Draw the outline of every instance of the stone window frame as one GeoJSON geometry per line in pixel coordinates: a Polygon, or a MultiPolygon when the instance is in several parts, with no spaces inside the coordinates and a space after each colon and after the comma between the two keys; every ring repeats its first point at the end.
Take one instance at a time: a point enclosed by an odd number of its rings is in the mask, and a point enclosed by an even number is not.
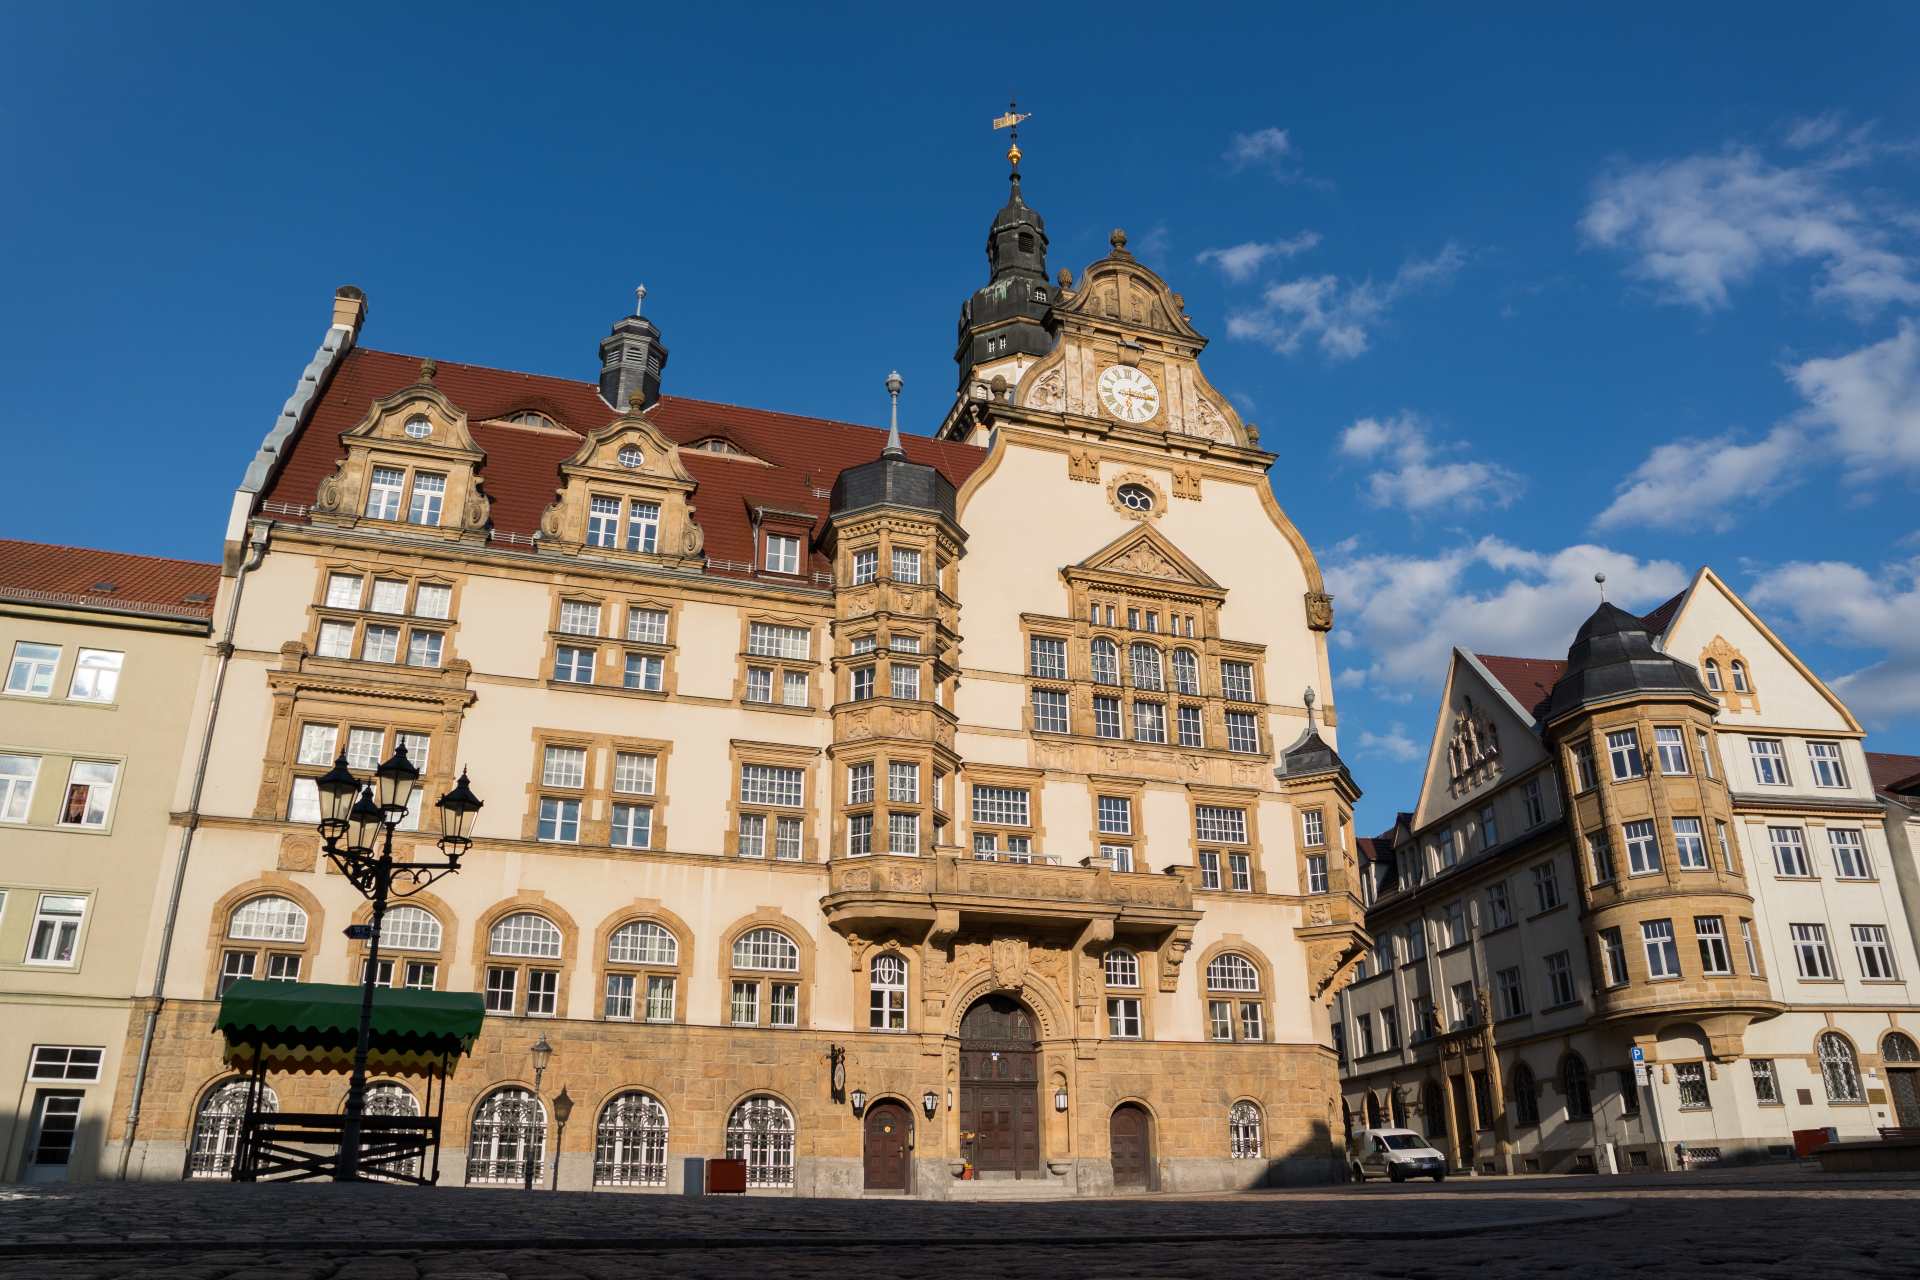
{"type": "Polygon", "coordinates": [[[536,725],[531,731],[533,745],[520,838],[547,849],[592,848],[598,856],[641,856],[672,848],[665,816],[669,791],[669,767],[675,740],[632,737],[536,725]],[[611,810],[614,803],[627,803],[629,794],[613,789],[617,757],[623,753],[650,755],[656,758],[653,794],[647,799],[652,812],[649,843],[645,849],[611,845],[611,810]],[[577,841],[540,841],[538,832],[541,801],[547,794],[580,801],[579,835],[577,841]],[[545,749],[549,746],[585,749],[583,784],[580,788],[547,787],[543,782],[545,749]]]}
{"type": "MultiPolygon", "coordinates": [[[[1046,774],[1042,769],[965,762],[960,769],[960,791],[955,800],[955,808],[964,810],[963,848],[973,857],[975,832],[994,835],[1000,842],[1011,836],[1028,838],[1033,863],[1058,863],[1058,856],[1047,851],[1043,804],[1046,774]],[[1027,825],[974,824],[973,793],[975,786],[1020,789],[1028,793],[1027,825]]],[[[997,847],[995,861],[1006,861],[1006,848],[997,847]]]]}
{"type": "MultiPolygon", "coordinates": [[[[390,901],[388,911],[403,906],[417,907],[434,917],[441,930],[441,941],[438,950],[397,949],[384,942],[381,949],[381,960],[394,962],[394,988],[406,987],[404,963],[426,961],[436,965],[434,990],[450,991],[449,974],[458,919],[449,905],[432,893],[423,891],[390,901]]],[[[348,945],[348,976],[356,986],[360,980],[368,949],[367,940],[351,939],[348,945]]],[[[363,903],[352,912],[353,924],[370,924],[372,917],[371,903],[363,903]]]]}
{"type": "Polygon", "coordinates": [[[1699,666],[1704,678],[1709,663],[1717,664],[1721,678],[1717,689],[1708,684],[1709,692],[1729,712],[1747,710],[1758,714],[1761,709],[1759,693],[1754,677],[1752,663],[1722,635],[1716,634],[1700,651],[1699,666]],[[1742,689],[1736,687],[1736,666],[1746,687],[1742,689]]]}
{"type": "Polygon", "coordinates": [[[588,557],[596,561],[696,570],[704,566],[704,538],[690,501],[697,484],[679,459],[680,445],[666,437],[635,405],[621,406],[622,416],[581,437],[574,453],[559,465],[560,484],[541,517],[538,549],[541,553],[588,557]],[[633,501],[653,503],[660,508],[656,551],[628,551],[624,545],[633,501]],[[588,545],[587,534],[592,502],[595,497],[616,499],[620,505],[620,520],[614,546],[588,545]],[[643,455],[640,467],[629,467],[618,461],[621,451],[637,445],[643,455]]]}
{"type": "Polygon", "coordinates": [[[811,716],[826,713],[826,704],[822,701],[823,684],[819,676],[827,664],[821,657],[822,641],[830,642],[825,627],[829,618],[778,612],[762,608],[740,610],[737,667],[730,698],[739,707],[755,711],[811,716]],[[800,659],[751,654],[748,648],[753,623],[801,629],[808,631],[808,658],[800,659]],[[771,701],[754,701],[747,698],[749,668],[771,670],[771,701]],[[801,707],[783,703],[786,676],[789,671],[805,675],[808,689],[807,703],[801,707]]]}
{"type": "Polygon", "coordinates": [[[1271,962],[1264,951],[1243,935],[1230,933],[1221,937],[1201,953],[1196,970],[1203,1040],[1210,1044],[1272,1044],[1276,1036],[1273,1014],[1275,994],[1274,975],[1271,962]],[[1208,971],[1215,960],[1228,953],[1237,953],[1252,964],[1259,987],[1253,992],[1223,990],[1217,994],[1209,984],[1208,971]],[[1218,1038],[1213,1035],[1211,1004],[1217,995],[1231,1002],[1231,1040],[1218,1038]],[[1262,1035],[1259,1041],[1245,1040],[1242,1004],[1255,1003],[1261,1007],[1262,1035]]]}
{"type": "Polygon", "coordinates": [[[1091,866],[1105,866],[1102,845],[1125,845],[1131,852],[1131,874],[1145,874],[1150,870],[1145,857],[1146,840],[1143,817],[1144,781],[1136,777],[1099,774],[1089,774],[1087,780],[1087,791],[1090,803],[1089,847],[1091,851],[1091,866]],[[1122,798],[1128,802],[1131,831],[1125,835],[1101,831],[1100,802],[1102,797],[1122,798]]]}
{"type": "Polygon", "coordinates": [[[687,1025],[696,935],[686,921],[656,899],[636,899],[607,915],[596,929],[593,941],[594,951],[593,984],[595,1021],[650,1026],[687,1025]],[[620,928],[633,923],[652,923],[672,934],[676,944],[676,963],[672,966],[611,961],[609,951],[611,938],[620,928]],[[671,975],[675,979],[673,1023],[651,1022],[645,1017],[646,977],[650,975],[671,975]],[[605,1000],[608,977],[616,972],[636,976],[635,1015],[632,1019],[616,1019],[605,1015],[605,1000]]]}
{"type": "Polygon", "coordinates": [[[252,951],[256,957],[253,977],[265,976],[265,954],[272,952],[300,955],[300,981],[313,981],[313,968],[325,927],[325,911],[316,895],[285,872],[271,871],[235,886],[214,902],[209,910],[204,985],[207,1000],[219,999],[219,987],[226,951],[252,951]],[[228,940],[227,933],[233,913],[251,900],[270,896],[284,897],[298,904],[307,914],[307,930],[302,944],[287,944],[262,940],[228,940]]]}
{"type": "MultiPolygon", "coordinates": [[[[429,712],[406,712],[396,716],[392,708],[372,699],[362,702],[331,691],[309,697],[303,692],[292,699],[284,731],[270,730],[254,817],[289,824],[305,832],[315,825],[289,816],[294,787],[299,780],[318,779],[346,751],[349,735],[353,729],[374,729],[382,735],[378,760],[390,758],[401,733],[427,737],[429,754],[418,785],[420,834],[432,836],[438,828],[432,811],[438,799],[452,784],[450,765],[442,758],[452,755],[452,746],[442,746],[448,736],[440,731],[440,717],[429,712]],[[334,729],[334,749],[324,764],[299,760],[300,743],[306,726],[318,724],[334,729]]],[[[372,770],[358,764],[349,765],[364,782],[372,780],[372,770]]]]}
{"type": "Polygon", "coordinates": [[[540,890],[527,890],[494,903],[476,918],[471,939],[469,982],[464,989],[484,994],[488,968],[515,968],[518,972],[514,996],[515,1012],[509,1014],[488,1012],[486,1017],[560,1021],[571,1018],[571,980],[579,959],[579,929],[572,916],[540,890]],[[542,916],[561,933],[561,956],[550,958],[495,956],[489,951],[492,928],[507,917],[524,912],[542,916]],[[527,972],[532,969],[557,971],[554,1014],[530,1015],[525,1013],[528,990],[527,972]]]}
{"type": "Polygon", "coordinates": [[[889,1035],[904,1035],[919,1032],[921,999],[918,967],[910,948],[890,942],[856,953],[854,969],[858,977],[859,989],[866,993],[866,1014],[864,1022],[855,1021],[858,1028],[871,1033],[889,1035]],[[872,1021],[874,984],[873,967],[883,958],[898,959],[905,967],[903,1025],[898,1028],[875,1027],[872,1021]]]}
{"type": "Polygon", "coordinates": [[[1815,1031],[1805,1062],[1809,1072],[1821,1082],[1821,1095],[1830,1106],[1870,1107],[1866,1070],[1871,1066],[1879,1066],[1877,1058],[1871,1061],[1861,1054],[1859,1044],[1851,1035],[1832,1025],[1823,1025],[1815,1031]],[[1846,1049],[1853,1080],[1854,1097],[1842,1099],[1833,1098],[1820,1049],[1830,1036],[1846,1049]]]}
{"type": "Polygon", "coordinates": [[[1266,795],[1258,790],[1186,784],[1190,863],[1196,870],[1193,892],[1242,898],[1265,895],[1268,891],[1268,876],[1261,853],[1263,849],[1259,829],[1259,810],[1266,795]],[[1244,846],[1201,840],[1198,829],[1198,810],[1202,805],[1242,809],[1245,814],[1247,842],[1244,846]],[[1244,849],[1249,859],[1250,889],[1240,891],[1233,888],[1229,854],[1244,849]],[[1220,883],[1218,888],[1201,888],[1201,852],[1215,852],[1218,856],[1220,883]]]}
{"type": "Polygon", "coordinates": [[[798,866],[822,863],[819,847],[818,763],[824,753],[821,748],[795,744],[735,739],[729,741],[726,818],[721,856],[732,861],[768,866],[798,866]],[[743,804],[740,794],[743,766],[751,764],[800,769],[803,799],[798,807],[743,804]],[[738,852],[742,814],[763,813],[769,816],[799,816],[802,826],[800,859],[782,859],[775,857],[775,821],[767,822],[763,856],[744,859],[738,852]]]}
{"type": "Polygon", "coordinates": [[[538,681],[546,689],[573,692],[589,692],[656,701],[668,701],[679,694],[677,656],[682,600],[673,597],[631,592],[595,585],[564,584],[553,588],[538,681]],[[557,679],[554,675],[558,649],[562,646],[595,649],[592,684],[557,679]],[[662,659],[662,687],[658,690],[624,688],[625,660],[630,652],[662,659]],[[636,609],[664,611],[667,615],[667,638],[664,644],[626,640],[627,618],[636,609]],[[560,630],[560,617],[564,604],[592,604],[600,609],[599,635],[589,636],[560,630]]]}
{"type": "Polygon", "coordinates": [[[468,432],[468,417],[434,386],[435,362],[426,359],[415,382],[373,403],[364,419],[340,436],[346,452],[319,487],[308,517],[314,524],[405,531],[411,536],[456,542],[487,527],[490,505],[478,473],[487,456],[468,432]],[[399,469],[403,474],[400,503],[394,519],[365,514],[375,468],[399,469]],[[445,479],[439,521],[432,526],[408,521],[418,474],[442,475],[445,479]],[[405,424],[424,416],[433,428],[424,438],[407,435],[405,424]]]}
{"type": "MultiPolygon", "coordinates": [[[[714,1025],[724,1028],[746,1025],[731,1022],[732,989],[734,981],[757,981],[760,987],[755,1028],[800,1033],[812,1029],[812,992],[816,978],[816,948],[810,931],[775,907],[760,907],[750,914],[736,919],[719,935],[717,966],[719,1006],[714,1025]],[[735,968],[733,961],[734,944],[744,935],[757,928],[771,928],[785,935],[799,950],[799,968],[790,975],[778,971],[735,968]],[[797,984],[797,1019],[794,1025],[774,1027],[771,1021],[771,986],[777,981],[797,984]]],[[[909,965],[910,1011],[914,969],[909,965]]]]}
{"type": "Polygon", "coordinates": [[[1154,968],[1150,962],[1157,961],[1160,952],[1156,947],[1135,945],[1124,938],[1115,938],[1102,952],[1100,958],[1100,981],[1102,997],[1100,1038],[1104,1040],[1121,1040],[1131,1044],[1156,1039],[1154,1004],[1151,994],[1158,986],[1154,968]],[[1138,1036],[1124,1037],[1112,1035],[1111,1014],[1107,1003],[1115,999],[1133,999],[1138,1003],[1140,1030],[1138,1036]],[[1123,949],[1132,955],[1135,969],[1136,983],[1130,986],[1117,985],[1110,981],[1111,975],[1106,962],[1108,953],[1123,949]]]}
{"type": "Polygon", "coordinates": [[[335,558],[315,559],[315,587],[302,640],[308,654],[319,661],[370,665],[374,670],[401,670],[427,673],[444,671],[458,658],[455,643],[460,627],[461,599],[467,575],[411,566],[388,565],[375,558],[335,558]],[[400,630],[395,662],[384,662],[364,659],[366,629],[373,626],[393,626],[400,630]],[[396,579],[406,580],[407,611],[397,614],[370,609],[374,581],[396,579]],[[438,633],[441,637],[440,661],[436,666],[411,665],[406,660],[415,631],[438,633]],[[320,635],[323,623],[344,623],[354,630],[348,658],[320,654],[320,635]],[[449,587],[448,616],[437,618],[415,614],[421,586],[449,587]],[[335,576],[357,576],[360,580],[359,607],[352,609],[327,603],[331,582],[335,576]]]}
{"type": "Polygon", "coordinates": [[[834,791],[829,800],[831,839],[827,860],[865,859],[871,857],[931,857],[941,823],[942,793],[950,774],[920,749],[916,751],[903,744],[861,743],[843,755],[837,746],[830,756],[834,791]],[[890,818],[893,813],[911,814],[918,818],[918,850],[913,853],[902,853],[891,850],[890,818]],[[916,766],[919,771],[919,801],[911,803],[891,799],[890,775],[893,764],[916,766]],[[868,853],[854,854],[848,849],[852,818],[865,817],[870,820],[868,853]],[[851,775],[855,767],[870,767],[873,772],[872,793],[866,800],[852,800],[851,775]]]}

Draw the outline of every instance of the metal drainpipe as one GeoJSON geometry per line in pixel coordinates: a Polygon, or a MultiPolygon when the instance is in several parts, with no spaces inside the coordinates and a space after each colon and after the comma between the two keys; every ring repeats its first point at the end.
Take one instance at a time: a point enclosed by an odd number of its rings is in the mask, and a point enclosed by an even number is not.
{"type": "Polygon", "coordinates": [[[219,659],[194,774],[182,842],[176,861],[162,932],[150,1006],[145,1015],[119,1162],[118,1179],[125,1182],[138,1125],[158,1014],[163,1001],[170,954],[193,838],[199,822],[201,799],[226,676],[233,651],[233,638],[247,574],[264,560],[274,522],[266,521],[250,527],[250,554],[242,558],[218,651],[219,659]]]}

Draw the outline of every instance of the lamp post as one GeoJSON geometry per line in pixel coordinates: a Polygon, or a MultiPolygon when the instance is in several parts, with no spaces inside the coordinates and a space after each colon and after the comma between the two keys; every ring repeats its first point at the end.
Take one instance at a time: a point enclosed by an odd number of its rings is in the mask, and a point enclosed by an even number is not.
{"type": "Polygon", "coordinates": [[[535,1083],[532,1099],[524,1104],[522,1135],[524,1178],[523,1190],[533,1190],[536,1162],[531,1153],[531,1141],[535,1119],[541,1109],[540,1097],[544,1073],[550,1062],[553,1051],[543,1032],[530,1051],[535,1074],[535,1083]]]}
{"type": "Polygon", "coordinates": [[[558,1174],[565,1129],[572,1112],[574,1104],[564,1086],[553,1102],[554,1117],[557,1123],[557,1131],[554,1151],[552,1180],[549,1188],[557,1191],[558,1174]]]}
{"type": "Polygon", "coordinates": [[[316,783],[321,802],[321,819],[318,825],[327,858],[372,905],[357,1036],[335,1178],[339,1181],[360,1181],[367,1059],[379,959],[380,931],[390,896],[408,897],[460,868],[460,860],[471,844],[472,826],[482,802],[472,793],[464,770],[454,789],[437,800],[442,833],[438,846],[444,856],[441,860],[397,863],[393,855],[393,834],[405,818],[412,803],[421,773],[408,759],[404,744],[397,744],[391,757],[376,768],[372,784],[363,784],[351,771],[343,754],[316,783]]]}

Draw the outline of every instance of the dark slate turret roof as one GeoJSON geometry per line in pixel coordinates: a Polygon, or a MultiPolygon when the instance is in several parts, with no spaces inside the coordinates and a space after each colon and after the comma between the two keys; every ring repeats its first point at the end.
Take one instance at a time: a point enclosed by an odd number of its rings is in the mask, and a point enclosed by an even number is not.
{"type": "Polygon", "coordinates": [[[1646,620],[1604,601],[1580,628],[1568,653],[1566,668],[1551,690],[1542,718],[1548,723],[1582,707],[1638,694],[1677,694],[1712,701],[1695,667],[1655,650],[1646,620]]]}
{"type": "Polygon", "coordinates": [[[889,448],[879,458],[842,470],[834,481],[830,502],[830,515],[837,516],[869,507],[886,505],[904,507],[935,513],[957,523],[955,485],[935,467],[909,461],[904,454],[889,448]]]}
{"type": "Polygon", "coordinates": [[[1305,730],[1282,754],[1280,765],[1275,771],[1276,777],[1285,778],[1336,771],[1358,795],[1360,790],[1353,782],[1350,771],[1335,749],[1322,738],[1316,725],[1310,720],[1305,730]]]}

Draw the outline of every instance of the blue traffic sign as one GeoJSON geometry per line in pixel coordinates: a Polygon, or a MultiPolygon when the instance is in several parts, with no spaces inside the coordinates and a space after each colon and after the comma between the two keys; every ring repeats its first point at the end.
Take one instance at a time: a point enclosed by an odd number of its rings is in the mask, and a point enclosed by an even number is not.
{"type": "Polygon", "coordinates": [[[1636,1045],[1631,1048],[1631,1061],[1636,1064],[1644,1062],[1644,1049],[1640,1046],[1636,1045]]]}

